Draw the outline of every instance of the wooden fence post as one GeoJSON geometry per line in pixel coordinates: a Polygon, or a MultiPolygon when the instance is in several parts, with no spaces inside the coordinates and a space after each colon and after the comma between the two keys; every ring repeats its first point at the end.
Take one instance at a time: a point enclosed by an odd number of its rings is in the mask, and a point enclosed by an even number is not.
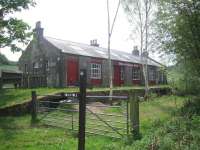
{"type": "Polygon", "coordinates": [[[132,133],[134,138],[137,139],[140,137],[140,133],[139,128],[140,130],[139,117],[139,100],[137,95],[134,91],[134,93],[130,93],[130,117],[132,129],[132,133]]]}
{"type": "Polygon", "coordinates": [[[32,91],[32,95],[31,108],[31,117],[32,115],[31,122],[34,123],[35,123],[37,119],[37,107],[36,109],[37,105],[37,101],[36,103],[37,99],[36,91],[32,91]]]}
{"type": "Polygon", "coordinates": [[[86,88],[87,84],[86,86],[87,76],[86,71],[85,69],[81,69],[80,74],[80,87],[79,104],[79,135],[78,146],[78,150],[85,150],[85,126],[86,110],[86,88]]]}

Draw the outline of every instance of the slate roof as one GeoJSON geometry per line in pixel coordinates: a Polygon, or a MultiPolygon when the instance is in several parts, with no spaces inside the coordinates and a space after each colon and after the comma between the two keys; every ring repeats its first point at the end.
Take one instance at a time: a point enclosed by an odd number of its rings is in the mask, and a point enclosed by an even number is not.
{"type": "MultiPolygon", "coordinates": [[[[74,54],[77,55],[93,57],[107,59],[108,57],[108,52],[106,48],[103,48],[89,45],[75,42],[58,39],[50,37],[44,37],[45,39],[59,49],[64,53],[74,54]]],[[[141,64],[141,57],[139,56],[131,55],[133,54],[117,50],[111,49],[111,59],[124,62],[135,63],[141,64]]],[[[161,65],[162,64],[157,63],[152,59],[148,59],[148,65],[156,66],[160,67],[161,65]]]]}

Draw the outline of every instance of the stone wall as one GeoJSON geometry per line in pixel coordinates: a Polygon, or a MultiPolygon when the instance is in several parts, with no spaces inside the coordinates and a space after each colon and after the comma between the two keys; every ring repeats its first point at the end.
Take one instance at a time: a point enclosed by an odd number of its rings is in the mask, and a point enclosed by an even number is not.
{"type": "MultiPolygon", "coordinates": [[[[26,75],[26,73],[30,74],[35,74],[35,71],[33,69],[33,64],[37,62],[39,67],[36,74],[46,76],[46,85],[49,87],[66,87],[67,85],[67,63],[68,57],[73,56],[73,55],[64,53],[49,42],[43,38],[38,39],[40,40],[33,40],[28,46],[26,50],[22,55],[19,61],[19,66],[20,70],[24,72],[26,75]],[[26,72],[25,71],[25,63],[27,66],[26,72]]],[[[90,83],[90,72],[91,74],[90,62],[95,59],[97,58],[93,58],[85,56],[76,56],[74,55],[74,56],[78,58],[79,66],[79,70],[82,69],[87,69],[87,82],[90,83]]],[[[101,86],[105,87],[109,85],[109,74],[108,61],[105,59],[98,59],[101,60],[102,68],[102,82],[101,86]]],[[[129,86],[133,85],[132,76],[132,67],[130,66],[125,66],[125,70],[124,85],[129,86]]],[[[156,77],[155,84],[161,83],[159,73],[158,75],[159,70],[157,67],[153,66],[148,66],[148,70],[153,69],[156,73],[156,77]]],[[[141,84],[144,84],[143,76],[141,73],[141,84]]],[[[114,65],[113,61],[112,63],[112,67],[114,65]]],[[[113,75],[114,73],[114,66],[113,69],[113,75]]],[[[162,77],[165,78],[167,77],[162,77]]]]}

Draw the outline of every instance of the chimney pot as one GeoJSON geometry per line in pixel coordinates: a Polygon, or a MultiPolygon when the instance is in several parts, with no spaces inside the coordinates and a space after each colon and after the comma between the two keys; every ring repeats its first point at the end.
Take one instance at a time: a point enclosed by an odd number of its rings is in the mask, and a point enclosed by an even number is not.
{"type": "Polygon", "coordinates": [[[41,21],[37,21],[36,23],[36,27],[34,28],[38,29],[36,28],[41,28],[41,21]]]}
{"type": "Polygon", "coordinates": [[[146,51],[145,50],[142,54],[143,57],[148,57],[149,55],[150,54],[146,51]]]}
{"type": "Polygon", "coordinates": [[[134,46],[132,53],[133,55],[138,56],[140,55],[139,51],[137,46],[134,46]]]}
{"type": "Polygon", "coordinates": [[[41,21],[37,21],[36,24],[34,31],[36,35],[37,38],[42,38],[43,36],[43,28],[41,28],[41,21]]]}
{"type": "Polygon", "coordinates": [[[92,39],[94,40],[90,40],[90,45],[93,46],[99,47],[99,44],[97,43],[97,39],[92,39]]]}

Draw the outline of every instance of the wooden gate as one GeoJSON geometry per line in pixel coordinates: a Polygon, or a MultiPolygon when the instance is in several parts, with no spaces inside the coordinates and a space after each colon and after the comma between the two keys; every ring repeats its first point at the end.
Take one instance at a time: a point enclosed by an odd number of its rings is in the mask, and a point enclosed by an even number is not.
{"type": "MultiPolygon", "coordinates": [[[[59,97],[56,101],[36,101],[37,97],[35,92],[32,93],[32,119],[34,123],[36,119],[41,121],[45,124],[54,126],[59,127],[71,129],[74,131],[79,131],[78,150],[85,150],[85,133],[106,136],[114,138],[119,138],[128,137],[130,129],[136,133],[139,133],[139,105],[138,101],[131,101],[130,106],[131,110],[129,112],[129,103],[128,96],[111,96],[114,99],[118,99],[117,103],[111,107],[105,103],[100,103],[101,99],[109,99],[110,96],[101,96],[87,95],[86,92],[87,83],[86,82],[86,70],[80,70],[80,92],[76,94],[72,94],[62,93],[62,101],[59,97]],[[131,123],[132,129],[129,125],[129,121],[133,121],[131,123]],[[135,119],[130,119],[132,115],[135,119]],[[96,103],[92,103],[94,99],[96,103]],[[129,113],[130,112],[131,116],[129,118],[129,113]],[[136,130],[133,128],[138,128],[136,130]]],[[[61,96],[55,95],[55,98],[61,96]]],[[[44,96],[43,94],[39,96],[44,96]]]]}

